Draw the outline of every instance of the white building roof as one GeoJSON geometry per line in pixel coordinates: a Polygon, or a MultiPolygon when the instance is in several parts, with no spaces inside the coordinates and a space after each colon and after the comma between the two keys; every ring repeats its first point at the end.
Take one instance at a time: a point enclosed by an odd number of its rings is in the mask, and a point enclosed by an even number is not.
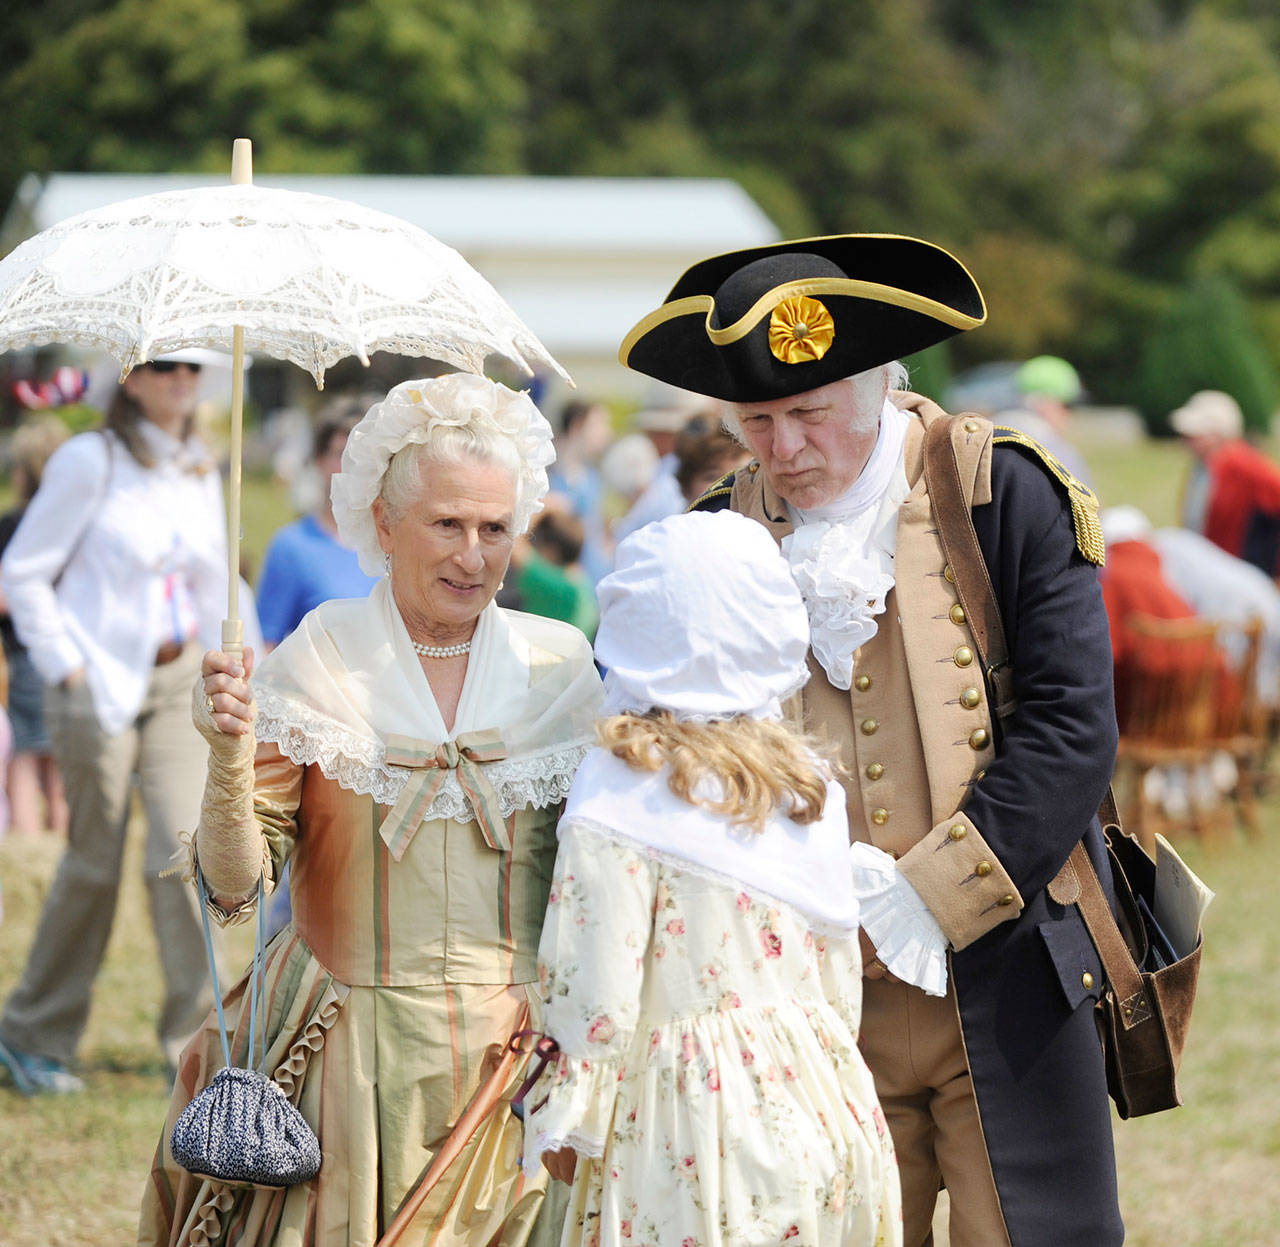
{"type": "MultiPolygon", "coordinates": [[[[254,175],[259,184],[350,200],[412,222],[459,251],[509,249],[624,252],[669,251],[674,245],[702,256],[776,239],[778,231],[739,185],[726,179],[704,178],[271,175],[254,175]]],[[[115,201],[170,190],[226,183],[226,178],[198,175],[54,174],[44,179],[28,178],[17,195],[27,209],[27,236],[65,218],[115,201]]]]}
{"type": "MultiPolygon", "coordinates": [[[[410,221],[462,253],[500,292],[553,353],[587,386],[611,384],[611,368],[621,383],[625,372],[614,360],[618,344],[634,323],[658,305],[685,267],[709,255],[776,241],[778,230],[740,186],[727,179],[703,178],[276,175],[262,172],[254,177],[259,184],[347,199],[410,221]]],[[[227,183],[217,175],[57,174],[25,178],[0,229],[0,240],[7,249],[60,220],[111,203],[162,191],[227,183]]]]}

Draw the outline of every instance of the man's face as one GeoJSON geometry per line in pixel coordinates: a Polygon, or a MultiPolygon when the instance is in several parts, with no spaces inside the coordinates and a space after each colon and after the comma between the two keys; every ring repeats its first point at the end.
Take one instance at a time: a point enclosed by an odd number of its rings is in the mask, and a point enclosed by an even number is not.
{"type": "Polygon", "coordinates": [[[843,494],[861,474],[875,446],[884,394],[868,395],[862,387],[863,402],[875,401],[869,411],[858,408],[859,391],[847,378],[795,396],[759,403],[730,405],[744,440],[779,496],[798,509],[807,510],[828,503],[843,494]]]}
{"type": "Polygon", "coordinates": [[[1182,435],[1182,441],[1193,456],[1204,463],[1210,462],[1217,452],[1225,443],[1226,439],[1212,434],[1182,435]]]}

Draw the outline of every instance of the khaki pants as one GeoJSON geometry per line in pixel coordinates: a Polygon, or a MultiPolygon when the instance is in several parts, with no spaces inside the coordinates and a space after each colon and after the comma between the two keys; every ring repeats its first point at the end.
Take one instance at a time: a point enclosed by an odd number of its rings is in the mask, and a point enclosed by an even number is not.
{"type": "Polygon", "coordinates": [[[950,1247],[1006,1247],[1009,1242],[987,1156],[964,1050],[953,986],[949,981],[946,997],[936,998],[906,984],[865,978],[860,1046],[875,1079],[876,1089],[893,1139],[901,1180],[905,1247],[932,1247],[932,1220],[941,1183],[950,1193],[950,1247]]]}
{"type": "Polygon", "coordinates": [[[142,866],[165,987],[158,1032],[165,1057],[172,1065],[213,1001],[199,911],[193,887],[174,877],[160,879],[179,843],[177,833],[195,831],[203,791],[206,751],[190,720],[191,688],[199,672],[199,647],[190,644],[179,658],[155,669],[138,717],[124,732],[109,736],[99,725],[86,684],[46,689],[46,715],[54,754],[62,773],[70,813],[68,843],[41,915],[23,977],[0,1016],[0,1036],[15,1047],[67,1063],[73,1060],[87,1021],[92,987],[111,933],[119,889],[132,779],[136,776],[148,825],[142,866]]]}

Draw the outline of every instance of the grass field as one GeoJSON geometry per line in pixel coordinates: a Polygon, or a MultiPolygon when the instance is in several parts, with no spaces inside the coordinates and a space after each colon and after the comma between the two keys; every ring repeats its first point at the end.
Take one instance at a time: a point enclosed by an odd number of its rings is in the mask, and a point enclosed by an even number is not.
{"type": "MultiPolygon", "coordinates": [[[[1275,1247],[1280,1241],[1280,930],[1275,921],[1275,879],[1280,876],[1280,796],[1271,797],[1265,805],[1265,834],[1255,842],[1237,836],[1209,851],[1196,844],[1184,846],[1187,859],[1219,895],[1208,917],[1200,996],[1184,1067],[1184,1109],[1117,1126],[1122,1202],[1133,1247],[1275,1247]]],[[[79,1097],[24,1099],[0,1084],[0,1245],[4,1247],[97,1247],[132,1242],[139,1197],[165,1111],[167,1092],[153,1028],[158,1005],[154,950],[139,873],[138,836],[130,839],[124,889],[81,1058],[89,1092],[79,1097]]],[[[57,861],[59,845],[48,840],[0,842],[0,874],[6,909],[0,932],[0,997],[6,996],[21,970],[38,911],[57,861]]],[[[1103,503],[1134,502],[1159,523],[1171,523],[1185,462],[1176,446],[1107,447],[1090,457],[1103,503]]],[[[246,546],[257,552],[288,509],[270,486],[251,481],[246,488],[246,546]]],[[[250,952],[247,931],[232,931],[232,963],[243,966],[250,952]]]]}
{"type": "MultiPolygon", "coordinates": [[[[1186,858],[1219,894],[1209,914],[1199,1000],[1184,1067],[1184,1107],[1171,1113],[1116,1125],[1122,1200],[1132,1247],[1273,1247],[1280,1239],[1280,996],[1280,932],[1275,921],[1274,880],[1280,871],[1280,802],[1266,808],[1267,833],[1256,843],[1238,838],[1210,852],[1187,845],[1186,858]]],[[[81,1057],[89,1092],[79,1097],[26,1099],[0,1085],[0,1243],[7,1247],[100,1247],[131,1242],[139,1197],[164,1114],[168,1096],[153,1028],[158,1005],[154,950],[141,886],[137,836],[131,840],[125,888],[81,1057]]],[[[58,846],[50,840],[0,843],[0,875],[5,887],[5,916],[0,931],[0,994],[6,994],[19,974],[41,901],[57,861],[58,846]]],[[[243,966],[251,953],[245,928],[233,931],[233,963],[243,966]]]]}

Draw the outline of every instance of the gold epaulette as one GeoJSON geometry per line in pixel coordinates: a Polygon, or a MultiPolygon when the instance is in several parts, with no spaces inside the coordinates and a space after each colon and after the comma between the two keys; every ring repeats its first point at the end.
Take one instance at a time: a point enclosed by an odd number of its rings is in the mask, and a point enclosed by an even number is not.
{"type": "Polygon", "coordinates": [[[736,469],[726,474],[714,483],[696,499],[687,506],[686,512],[693,512],[702,509],[704,504],[719,498],[731,495],[736,474],[736,469]]]}
{"type": "Polygon", "coordinates": [[[994,445],[1015,444],[1033,452],[1067,492],[1071,507],[1077,546],[1083,556],[1099,567],[1105,565],[1105,545],[1099,519],[1099,502],[1093,491],[1070,472],[1057,458],[1034,439],[1021,431],[1007,426],[994,425],[994,445]]]}

